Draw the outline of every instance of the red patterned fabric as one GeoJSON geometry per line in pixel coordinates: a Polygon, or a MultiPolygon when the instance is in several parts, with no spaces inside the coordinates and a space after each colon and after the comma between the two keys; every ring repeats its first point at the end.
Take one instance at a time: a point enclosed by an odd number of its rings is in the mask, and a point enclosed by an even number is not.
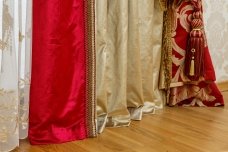
{"type": "MultiPolygon", "coordinates": [[[[190,1],[183,1],[180,6],[173,10],[174,12],[174,19],[172,33],[172,45],[173,49],[172,54],[172,78],[170,94],[170,98],[167,104],[171,106],[177,105],[184,106],[220,106],[224,105],[223,97],[214,82],[216,78],[215,79],[215,74],[208,47],[206,41],[204,47],[204,76],[200,77],[199,81],[191,81],[184,73],[186,51],[188,47],[189,34],[191,30],[191,26],[190,26],[192,19],[192,15],[194,11],[194,7],[190,1]]],[[[201,0],[191,0],[198,5],[201,3],[201,0]]]]}
{"type": "Polygon", "coordinates": [[[29,137],[31,144],[41,144],[60,143],[79,139],[83,139],[87,137],[86,110],[86,68],[85,33],[85,12],[84,8],[85,2],[84,0],[33,0],[33,42],[32,69],[31,92],[30,112],[29,121],[29,137]]]}

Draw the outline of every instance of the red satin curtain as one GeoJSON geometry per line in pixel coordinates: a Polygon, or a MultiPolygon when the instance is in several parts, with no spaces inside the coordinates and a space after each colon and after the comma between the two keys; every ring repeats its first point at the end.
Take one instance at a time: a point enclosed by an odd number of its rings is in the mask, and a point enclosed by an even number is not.
{"type": "Polygon", "coordinates": [[[32,65],[31,93],[30,102],[29,129],[29,137],[31,144],[40,144],[61,143],[63,142],[86,138],[95,134],[93,124],[91,124],[94,120],[92,113],[92,99],[89,99],[90,92],[89,91],[92,85],[90,81],[91,71],[92,73],[90,63],[94,61],[88,61],[91,55],[90,44],[92,37],[90,22],[92,21],[92,11],[93,0],[33,0],[33,32],[32,65]]]}

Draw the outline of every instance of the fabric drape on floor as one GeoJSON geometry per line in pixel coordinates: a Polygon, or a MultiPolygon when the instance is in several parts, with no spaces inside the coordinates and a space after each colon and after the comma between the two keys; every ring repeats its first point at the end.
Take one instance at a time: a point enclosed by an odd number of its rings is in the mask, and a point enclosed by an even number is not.
{"type": "MultiPolygon", "coordinates": [[[[187,62],[185,61],[187,60],[186,53],[188,53],[190,34],[193,23],[192,21],[194,16],[193,15],[194,12],[198,11],[203,14],[202,5],[202,0],[190,0],[188,1],[182,1],[180,4],[171,6],[166,13],[166,20],[164,28],[164,35],[167,39],[164,42],[163,48],[164,54],[162,59],[164,64],[162,64],[164,70],[162,70],[162,74],[168,81],[170,78],[170,85],[169,83],[170,91],[168,94],[167,104],[171,106],[179,105],[180,106],[223,106],[224,104],[223,98],[215,83],[215,74],[209,51],[206,40],[206,36],[203,30],[204,28],[200,29],[203,33],[204,40],[203,51],[203,56],[202,60],[204,65],[203,67],[204,73],[198,80],[191,80],[191,78],[187,76],[185,70],[187,62]],[[170,63],[168,63],[166,56],[170,59],[170,63]]],[[[195,62],[195,70],[200,65],[195,62]]],[[[165,88],[165,84],[161,82],[161,88],[165,88]]],[[[191,58],[196,60],[196,57],[191,58]]],[[[197,46],[194,47],[197,48],[197,46]]]]}
{"type": "Polygon", "coordinates": [[[0,0],[0,152],[10,151],[19,145],[19,138],[22,139],[27,137],[28,127],[28,113],[29,109],[28,105],[29,99],[30,77],[30,73],[31,37],[31,1],[26,1],[18,0],[20,1],[8,0],[0,0]]]}
{"type": "Polygon", "coordinates": [[[94,35],[94,0],[68,0],[64,1],[54,0],[33,0],[33,44],[31,88],[30,99],[29,126],[29,137],[31,144],[42,144],[59,143],[81,139],[93,136],[96,136],[95,115],[95,92],[94,88],[95,84],[94,80],[95,76],[94,35]]]}
{"type": "Polygon", "coordinates": [[[154,113],[156,109],[159,109],[163,107],[163,97],[162,92],[158,90],[158,82],[160,65],[162,32],[163,19],[163,13],[159,5],[159,1],[155,0],[98,0],[96,3],[96,31],[97,75],[97,109],[98,131],[102,132],[105,127],[111,127],[128,126],[131,120],[142,120],[142,113],[154,113]]]}

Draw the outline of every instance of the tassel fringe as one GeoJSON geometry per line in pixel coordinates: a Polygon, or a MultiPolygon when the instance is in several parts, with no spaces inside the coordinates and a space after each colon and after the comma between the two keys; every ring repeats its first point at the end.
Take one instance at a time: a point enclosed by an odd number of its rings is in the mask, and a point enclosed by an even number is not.
{"type": "Polygon", "coordinates": [[[200,77],[204,76],[204,48],[205,42],[204,35],[204,31],[203,26],[204,28],[203,21],[202,8],[202,4],[201,0],[195,1],[191,0],[192,3],[194,7],[193,18],[191,22],[191,30],[188,45],[186,53],[185,66],[185,74],[190,80],[194,81],[198,81],[200,77]]]}

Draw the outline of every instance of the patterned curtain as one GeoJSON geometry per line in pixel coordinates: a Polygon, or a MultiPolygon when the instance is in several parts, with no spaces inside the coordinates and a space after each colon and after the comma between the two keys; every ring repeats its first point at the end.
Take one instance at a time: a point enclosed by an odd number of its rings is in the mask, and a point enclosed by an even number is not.
{"type": "Polygon", "coordinates": [[[31,1],[21,0],[0,0],[0,151],[8,151],[13,149],[19,145],[19,138],[27,138],[28,120],[28,103],[29,99],[30,77],[30,69],[31,41],[31,1]]]}
{"type": "MultiPolygon", "coordinates": [[[[215,83],[215,74],[208,47],[204,30],[204,26],[202,17],[203,15],[202,4],[202,0],[191,0],[187,1],[183,1],[177,5],[169,5],[166,15],[164,24],[163,55],[162,59],[164,64],[162,64],[163,69],[161,73],[168,81],[169,85],[167,89],[167,103],[169,106],[173,106],[177,105],[182,106],[223,106],[224,104],[223,98],[215,83]]],[[[161,86],[165,87],[167,83],[161,82],[161,86]]]]}

